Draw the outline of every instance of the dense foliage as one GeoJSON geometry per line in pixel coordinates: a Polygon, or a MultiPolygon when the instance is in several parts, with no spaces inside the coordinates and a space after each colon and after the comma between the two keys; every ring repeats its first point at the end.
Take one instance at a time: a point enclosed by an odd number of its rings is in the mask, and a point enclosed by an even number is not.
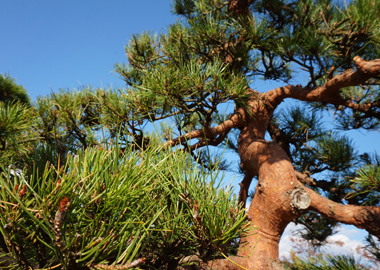
{"type": "Polygon", "coordinates": [[[1,152],[1,232],[3,238],[1,242],[1,265],[8,269],[55,267],[62,269],[78,269],[107,268],[111,264],[124,269],[132,266],[146,268],[166,267],[171,270],[180,264],[190,264],[194,261],[209,260],[235,253],[241,236],[250,232],[244,210],[238,206],[232,188],[223,184],[221,176],[210,167],[206,171],[202,165],[188,158],[186,153],[162,146],[160,137],[150,136],[149,144],[128,144],[129,135],[121,119],[125,119],[121,114],[129,107],[127,93],[112,91],[84,89],[80,91],[62,92],[48,97],[40,97],[32,108],[19,103],[8,103],[0,102],[3,148],[1,152]]]}
{"type": "Polygon", "coordinates": [[[8,75],[6,75],[0,74],[0,101],[6,102],[11,102],[18,101],[24,104],[30,105],[30,99],[28,95],[26,90],[20,85],[16,84],[15,79],[12,78],[8,75]]]}
{"type": "Polygon", "coordinates": [[[103,268],[111,264],[126,267],[138,266],[151,269],[165,266],[169,269],[174,269],[186,256],[195,255],[200,259],[208,260],[236,252],[238,237],[249,232],[244,211],[239,207],[230,187],[221,188],[220,177],[215,173],[206,174],[182,152],[174,152],[159,145],[154,148],[152,142],[149,148],[136,154],[130,146],[121,152],[119,147],[114,145],[105,145],[72,152],[66,156],[66,162],[47,163],[44,171],[35,166],[32,172],[3,168],[0,178],[1,192],[0,196],[2,212],[0,219],[1,231],[4,240],[1,246],[1,265],[8,265],[12,269],[24,269],[50,267],[58,267],[62,269],[82,269],[103,268]]]}

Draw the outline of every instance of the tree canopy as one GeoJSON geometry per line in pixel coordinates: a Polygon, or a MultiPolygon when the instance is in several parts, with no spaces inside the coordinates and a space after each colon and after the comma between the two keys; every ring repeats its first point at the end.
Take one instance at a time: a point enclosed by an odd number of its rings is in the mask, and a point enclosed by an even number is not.
{"type": "MultiPolygon", "coordinates": [[[[174,0],[172,11],[181,18],[160,35],[147,32],[134,35],[126,47],[127,64],[116,64],[115,69],[126,84],[126,89],[83,89],[79,91],[63,91],[38,99],[32,108],[17,104],[0,103],[4,121],[1,158],[6,166],[22,169],[34,184],[28,184],[38,198],[52,193],[62,174],[69,177],[87,163],[81,160],[81,156],[91,159],[92,155],[98,155],[87,172],[65,187],[68,192],[88,180],[91,188],[92,174],[104,170],[102,158],[107,159],[107,154],[116,155],[111,167],[128,168],[129,157],[138,156],[137,167],[144,164],[146,156],[152,163],[148,163],[164,180],[140,195],[158,199],[154,203],[175,204],[183,199],[190,211],[184,219],[187,227],[199,229],[193,240],[178,240],[181,244],[193,241],[205,267],[211,266],[217,269],[279,269],[278,244],[285,227],[292,221],[304,225],[303,237],[318,247],[324,244],[339,223],[351,224],[368,231],[369,251],[378,258],[379,247],[375,239],[380,237],[379,158],[375,153],[357,153],[352,140],[339,131],[355,129],[378,130],[380,126],[380,1],[358,0],[348,3],[337,1],[291,1],[281,0],[265,1],[243,0],[174,0]],[[172,167],[166,161],[172,155],[182,155],[176,171],[178,179],[187,174],[188,167],[195,166],[202,174],[215,169],[220,162],[213,157],[211,149],[216,146],[227,147],[235,150],[240,158],[240,169],[244,176],[239,193],[239,206],[227,195],[219,198],[206,196],[188,200],[182,196],[186,190],[164,192],[162,186],[178,181],[165,167],[172,167]],[[220,227],[208,222],[202,229],[198,223],[219,216],[218,223],[227,226],[216,235],[222,244],[213,246],[212,231],[220,227]],[[256,80],[276,81],[279,86],[266,92],[255,89],[256,80]],[[279,110],[280,103],[290,98],[300,101],[299,105],[279,110]],[[323,124],[323,116],[333,114],[336,125],[332,128],[323,124]],[[198,218],[201,203],[205,209],[216,207],[217,213],[206,212],[198,218]],[[252,199],[245,218],[241,207],[245,205],[251,191],[252,199]],[[222,113],[225,104],[233,104],[234,111],[222,113]],[[240,244],[239,252],[225,252],[226,247],[235,247],[240,244]],[[234,210],[239,214],[239,221],[233,225],[234,210]],[[169,201],[161,202],[171,192],[175,194],[169,201]],[[12,110],[24,111],[25,119],[12,110]],[[252,192],[251,183],[254,178],[258,181],[252,192]],[[222,237],[226,230],[230,233],[228,239],[222,237]],[[216,256],[231,256],[223,259],[216,256]]],[[[44,245],[61,256],[61,262],[66,268],[83,261],[80,267],[90,267],[106,263],[130,263],[141,250],[128,257],[118,257],[128,246],[112,245],[108,237],[101,236],[100,245],[109,245],[119,252],[110,259],[103,253],[95,263],[92,248],[88,254],[76,252],[74,227],[67,221],[67,239],[73,249],[61,247],[60,220],[54,228],[51,220],[34,218],[31,212],[40,210],[29,205],[56,212],[54,220],[72,203],[72,215],[89,215],[81,205],[82,189],[69,196],[64,193],[55,202],[58,209],[46,207],[35,198],[25,205],[15,184],[9,184],[9,175],[2,178],[3,185],[9,185],[7,196],[30,218],[28,222],[37,222],[41,228],[41,240],[46,233],[51,239],[44,245]]],[[[158,207],[144,225],[144,237],[135,237],[142,241],[150,235],[147,225],[167,224],[158,239],[162,245],[168,235],[164,231],[180,221],[158,222],[162,208],[158,207]]],[[[15,244],[12,257],[20,264],[29,266],[19,252],[20,244],[15,244]]],[[[180,262],[179,255],[173,259],[160,259],[169,269],[180,262]]],[[[87,200],[94,205],[103,183],[98,179],[99,186],[87,200]]],[[[197,182],[196,177],[191,180],[196,195],[207,182],[197,182]]],[[[124,204],[110,201],[120,206],[111,216],[122,212],[124,204]]],[[[103,204],[99,214],[105,214],[110,204],[103,204]]],[[[111,170],[106,179],[114,183],[112,175],[119,174],[111,170]]],[[[11,236],[14,231],[3,229],[4,238],[11,236]]],[[[174,252],[175,245],[172,241],[165,252],[174,252]]],[[[13,224],[21,221],[16,215],[13,224]]],[[[4,225],[12,223],[3,218],[4,225]]],[[[148,170],[147,179],[154,171],[148,170]]],[[[106,222],[102,216],[95,219],[106,222]]],[[[83,247],[93,244],[82,242],[83,247]]],[[[122,239],[132,239],[130,234],[122,239]]],[[[181,252],[181,256],[192,252],[181,252]]]]}
{"type": "Polygon", "coordinates": [[[0,74],[0,101],[7,102],[18,101],[24,104],[30,105],[30,99],[27,93],[27,92],[22,86],[15,83],[15,79],[12,78],[8,75],[4,75],[0,74]]]}

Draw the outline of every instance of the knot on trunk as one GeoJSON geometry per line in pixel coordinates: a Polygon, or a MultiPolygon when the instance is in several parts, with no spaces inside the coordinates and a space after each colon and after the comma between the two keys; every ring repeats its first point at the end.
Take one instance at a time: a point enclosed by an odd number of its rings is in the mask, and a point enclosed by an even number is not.
{"type": "Polygon", "coordinates": [[[298,214],[301,213],[307,209],[308,209],[311,203],[311,200],[309,196],[305,191],[305,190],[299,187],[295,187],[290,193],[290,206],[292,207],[294,214],[298,214]]]}

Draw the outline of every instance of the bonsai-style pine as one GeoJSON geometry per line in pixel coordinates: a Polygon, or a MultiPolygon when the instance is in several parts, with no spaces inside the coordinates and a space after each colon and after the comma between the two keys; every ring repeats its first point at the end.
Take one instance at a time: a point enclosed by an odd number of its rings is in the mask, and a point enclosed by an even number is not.
{"type": "MultiPolygon", "coordinates": [[[[238,264],[248,269],[273,269],[279,255],[279,240],[286,226],[292,221],[317,223],[324,218],[365,229],[373,236],[380,237],[379,179],[378,165],[373,159],[356,154],[349,139],[335,132],[323,132],[318,113],[331,111],[340,129],[379,129],[379,104],[380,45],[379,41],[380,7],[377,1],[358,0],[349,3],[326,1],[256,1],[252,0],[198,1],[179,0],[174,2],[173,9],[182,19],[169,27],[167,32],[157,37],[147,33],[134,36],[126,49],[129,64],[117,66],[117,70],[131,89],[130,95],[134,102],[133,114],[138,118],[153,122],[175,116],[182,132],[180,136],[170,138],[164,145],[183,145],[184,149],[195,157],[198,149],[222,144],[233,130],[238,132],[237,148],[244,177],[240,185],[239,201],[245,205],[252,179],[257,177],[258,181],[247,214],[252,226],[257,227],[257,233],[240,240],[249,243],[232,260],[237,264],[221,261],[228,269],[239,268],[238,264]],[[305,105],[288,113],[277,114],[276,110],[285,99],[301,100],[305,105]],[[279,86],[265,93],[255,88],[255,82],[260,79],[277,81],[279,86]],[[235,109],[231,114],[220,116],[221,103],[235,103],[235,109]],[[364,166],[358,171],[359,162],[364,166]]],[[[313,239],[323,243],[327,236],[321,233],[313,239]]]]}
{"type": "Polygon", "coordinates": [[[380,125],[380,2],[371,0],[338,1],[236,0],[174,0],[172,11],[180,17],[161,34],[155,35],[148,32],[133,36],[126,48],[127,64],[116,64],[116,70],[126,84],[126,89],[84,89],[80,92],[64,91],[38,99],[33,108],[2,103],[3,120],[1,159],[4,165],[1,185],[8,188],[2,195],[4,214],[1,220],[2,246],[8,259],[26,269],[59,266],[63,269],[126,269],[131,267],[176,269],[194,261],[191,256],[196,255],[196,268],[231,269],[283,269],[279,259],[279,241],[287,225],[292,221],[304,226],[303,237],[317,247],[323,245],[339,223],[351,224],[368,232],[369,251],[378,258],[379,250],[376,239],[380,237],[380,211],[379,200],[380,158],[373,153],[357,153],[351,140],[339,131],[355,129],[378,130],[380,125]],[[240,158],[240,169],[244,177],[239,187],[238,204],[232,199],[230,191],[215,192],[216,178],[206,174],[223,164],[215,155],[215,147],[226,147],[236,150],[240,158]],[[10,182],[13,176],[7,168],[22,168],[27,179],[10,182]],[[278,86],[266,92],[261,90],[259,80],[275,82],[278,86]],[[17,120],[12,110],[25,111],[30,117],[17,120]],[[283,110],[282,103],[291,99],[299,102],[283,110]],[[325,116],[333,118],[333,126],[322,123],[325,116]],[[246,213],[242,209],[252,197],[246,213]]]}

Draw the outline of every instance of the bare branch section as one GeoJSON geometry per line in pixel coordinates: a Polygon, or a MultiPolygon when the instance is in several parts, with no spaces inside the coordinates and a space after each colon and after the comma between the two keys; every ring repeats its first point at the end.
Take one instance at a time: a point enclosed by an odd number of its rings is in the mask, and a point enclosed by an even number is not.
{"type": "Polygon", "coordinates": [[[296,171],[295,172],[298,180],[302,183],[310,187],[316,187],[328,192],[329,192],[335,196],[340,198],[344,198],[350,204],[356,205],[360,204],[356,197],[349,197],[347,196],[348,194],[338,187],[335,186],[336,180],[335,178],[331,179],[331,181],[325,180],[316,180],[315,178],[311,177],[307,174],[296,171]]]}
{"type": "Polygon", "coordinates": [[[303,87],[300,85],[288,85],[283,87],[279,87],[270,91],[265,94],[268,102],[274,107],[275,107],[281,103],[284,98],[292,98],[304,101],[313,102],[324,102],[333,104],[346,106],[355,110],[365,112],[375,105],[371,103],[360,105],[342,97],[340,94],[340,90],[345,87],[362,85],[366,83],[369,79],[374,78],[380,75],[380,59],[377,59],[369,61],[364,60],[358,56],[353,59],[357,70],[347,70],[334,77],[331,75],[328,81],[322,86],[315,88],[303,87]]]}
{"type": "Polygon", "coordinates": [[[342,205],[338,203],[332,201],[318,194],[312,190],[306,187],[303,187],[311,199],[311,204],[310,209],[319,213],[326,217],[337,221],[342,223],[354,225],[359,228],[365,229],[371,234],[377,237],[380,237],[380,207],[376,206],[364,206],[342,205]]]}
{"type": "Polygon", "coordinates": [[[330,181],[322,180],[316,180],[315,178],[311,177],[306,174],[296,171],[295,172],[298,180],[302,183],[312,187],[317,187],[321,188],[326,191],[328,191],[334,193],[331,187],[331,183],[332,184],[330,181]]]}
{"type": "Polygon", "coordinates": [[[249,9],[249,5],[256,1],[254,0],[230,0],[228,6],[229,11],[231,11],[237,16],[250,16],[251,13],[249,9]]]}
{"type": "Polygon", "coordinates": [[[244,124],[245,114],[244,109],[240,109],[230,116],[231,117],[219,125],[214,127],[208,127],[202,130],[194,130],[176,138],[166,142],[163,147],[174,146],[193,139],[202,139],[204,138],[210,140],[210,143],[202,142],[198,142],[193,146],[201,147],[207,144],[216,146],[223,140],[231,129],[240,127],[244,124]]]}

